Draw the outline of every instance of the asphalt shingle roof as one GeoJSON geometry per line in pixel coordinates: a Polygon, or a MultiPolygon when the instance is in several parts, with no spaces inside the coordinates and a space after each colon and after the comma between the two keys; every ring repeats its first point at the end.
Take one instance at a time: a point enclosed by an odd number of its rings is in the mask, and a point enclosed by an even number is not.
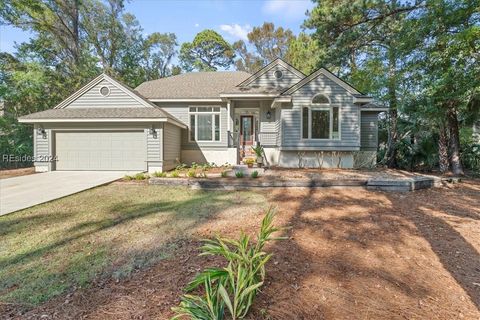
{"type": "Polygon", "coordinates": [[[138,86],[135,90],[144,97],[148,99],[171,99],[212,98],[219,98],[219,93],[230,92],[237,92],[236,86],[252,75],[242,71],[218,71],[216,72],[192,72],[145,82],[138,86]]]}
{"type": "Polygon", "coordinates": [[[176,120],[174,117],[159,108],[140,107],[136,108],[116,107],[118,108],[71,108],[51,109],[34,113],[19,118],[22,119],[87,119],[110,118],[116,118],[120,119],[125,118],[168,118],[176,120]]]}

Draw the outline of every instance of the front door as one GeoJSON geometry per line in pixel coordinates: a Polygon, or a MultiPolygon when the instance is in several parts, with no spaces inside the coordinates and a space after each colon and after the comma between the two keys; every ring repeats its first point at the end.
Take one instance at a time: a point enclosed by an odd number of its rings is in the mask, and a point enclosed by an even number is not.
{"type": "Polygon", "coordinates": [[[249,115],[250,116],[241,116],[240,119],[240,141],[242,145],[253,145],[254,128],[253,127],[253,116],[249,115]]]}

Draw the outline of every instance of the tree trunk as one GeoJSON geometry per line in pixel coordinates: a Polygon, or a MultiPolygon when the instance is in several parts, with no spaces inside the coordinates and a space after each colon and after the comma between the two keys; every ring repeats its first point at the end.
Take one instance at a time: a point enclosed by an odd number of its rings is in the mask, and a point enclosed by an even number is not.
{"type": "Polygon", "coordinates": [[[390,111],[390,120],[389,118],[390,125],[387,155],[387,165],[389,168],[393,168],[397,167],[397,146],[398,138],[397,125],[398,115],[397,108],[396,85],[396,58],[395,49],[390,46],[389,49],[389,58],[388,87],[388,95],[390,111]]]}
{"type": "Polygon", "coordinates": [[[446,173],[449,169],[448,145],[448,137],[446,129],[444,125],[441,125],[439,129],[438,153],[439,155],[439,169],[442,174],[446,173]]]}
{"type": "Polygon", "coordinates": [[[464,175],[463,164],[462,166],[460,155],[460,149],[459,128],[457,114],[454,100],[447,103],[447,118],[449,130],[450,137],[449,141],[450,151],[450,162],[452,169],[453,174],[458,175],[464,175]]]}

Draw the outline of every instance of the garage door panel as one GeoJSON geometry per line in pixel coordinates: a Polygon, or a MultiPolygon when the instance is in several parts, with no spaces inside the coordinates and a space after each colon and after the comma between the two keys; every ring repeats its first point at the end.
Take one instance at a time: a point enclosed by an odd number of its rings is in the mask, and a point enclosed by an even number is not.
{"type": "Polygon", "coordinates": [[[77,131],[73,132],[57,132],[55,144],[57,159],[57,170],[144,170],[146,158],[146,139],[143,131],[77,131]]]}

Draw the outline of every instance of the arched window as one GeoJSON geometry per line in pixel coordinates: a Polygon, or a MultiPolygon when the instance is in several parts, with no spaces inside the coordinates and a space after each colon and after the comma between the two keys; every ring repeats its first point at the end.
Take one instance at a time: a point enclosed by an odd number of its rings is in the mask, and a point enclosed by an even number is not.
{"type": "Polygon", "coordinates": [[[312,103],[317,104],[329,104],[330,102],[329,98],[326,95],[322,94],[318,94],[314,96],[312,100],[312,103]]]}
{"type": "Polygon", "coordinates": [[[313,97],[311,104],[303,106],[301,111],[302,121],[302,127],[301,134],[303,139],[341,139],[340,130],[341,132],[340,106],[330,104],[329,98],[323,94],[318,94],[313,97]]]}

